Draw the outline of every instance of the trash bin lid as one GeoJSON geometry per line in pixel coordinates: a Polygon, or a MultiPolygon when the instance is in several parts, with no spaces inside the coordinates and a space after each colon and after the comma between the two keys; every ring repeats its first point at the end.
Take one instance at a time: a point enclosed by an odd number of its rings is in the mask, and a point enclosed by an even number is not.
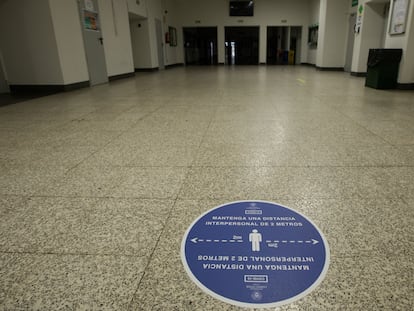
{"type": "Polygon", "coordinates": [[[401,61],[402,53],[402,49],[370,49],[369,52],[368,61],[367,63],[368,67],[372,67],[377,65],[380,63],[397,63],[397,64],[401,61]]]}

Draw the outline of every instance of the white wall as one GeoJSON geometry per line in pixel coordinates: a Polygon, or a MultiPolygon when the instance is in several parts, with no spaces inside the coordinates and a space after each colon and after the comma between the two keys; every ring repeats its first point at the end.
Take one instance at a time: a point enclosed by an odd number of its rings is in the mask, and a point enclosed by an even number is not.
{"type": "Polygon", "coordinates": [[[168,31],[168,27],[175,27],[177,34],[177,46],[170,46],[169,44],[165,44],[165,64],[168,65],[176,64],[180,64],[184,63],[183,42],[183,34],[181,29],[179,26],[178,13],[176,9],[176,0],[171,0],[163,4],[165,5],[163,9],[165,18],[164,29],[164,33],[168,31]]]}
{"type": "Polygon", "coordinates": [[[61,68],[63,76],[63,82],[65,85],[74,83],[88,81],[89,77],[85,53],[79,14],[79,8],[76,0],[62,1],[49,0],[52,20],[57,46],[61,68]]]}
{"type": "MultiPolygon", "coordinates": [[[[384,26],[386,19],[384,16],[384,9],[385,3],[371,0],[362,0],[361,4],[364,8],[362,15],[362,25],[360,33],[355,35],[354,53],[351,72],[364,73],[367,71],[367,64],[369,49],[379,48],[383,48],[383,38],[384,26]]],[[[403,48],[406,40],[403,36],[396,36],[390,37],[388,34],[385,40],[385,47],[388,48],[394,47],[395,48],[403,48]]]]}
{"type": "MultiPolygon", "coordinates": [[[[149,40],[151,53],[151,68],[159,67],[158,56],[158,48],[162,48],[165,50],[164,47],[158,47],[157,34],[156,29],[156,25],[155,21],[156,19],[160,20],[163,27],[162,31],[163,35],[165,33],[165,29],[163,21],[163,9],[162,5],[161,0],[152,0],[147,3],[148,19],[149,40]]],[[[164,65],[165,63],[165,53],[163,51],[164,57],[164,65]]]]}
{"type": "Polygon", "coordinates": [[[160,47],[163,51],[165,65],[171,65],[183,62],[182,32],[178,22],[178,9],[176,5],[176,0],[163,1],[158,0],[147,1],[146,10],[146,14],[147,18],[140,18],[134,15],[130,17],[131,36],[132,40],[134,65],[136,69],[147,69],[159,67],[158,56],[158,50],[160,47]],[[165,33],[168,32],[170,26],[176,28],[177,32],[177,46],[171,46],[165,43],[165,33]],[[162,37],[163,45],[158,47],[156,28],[156,19],[161,21],[162,29],[162,37]],[[137,27],[140,23],[141,27],[137,27]]]}
{"type": "MultiPolygon", "coordinates": [[[[85,53],[77,0],[56,1],[52,0],[15,0],[0,2],[0,38],[3,48],[3,56],[9,84],[32,85],[52,84],[63,85],[87,81],[89,77],[85,53]]],[[[128,17],[128,9],[126,0],[113,0],[115,10],[113,15],[112,8],[112,1],[99,0],[102,27],[108,75],[110,76],[134,72],[132,51],[128,17]]]]}
{"type": "Polygon", "coordinates": [[[151,55],[152,53],[150,45],[149,30],[148,19],[138,21],[131,21],[130,25],[132,44],[133,58],[134,64],[134,68],[139,69],[148,69],[153,68],[152,65],[151,55]]]}
{"type": "Polygon", "coordinates": [[[400,66],[400,70],[398,82],[401,83],[414,84],[414,4],[412,0],[411,3],[410,15],[408,19],[407,27],[408,31],[406,35],[407,37],[407,42],[406,47],[403,53],[403,58],[400,66]]]}
{"type": "MultiPolygon", "coordinates": [[[[409,14],[408,14],[406,30],[404,34],[394,35],[389,35],[388,31],[385,39],[385,48],[403,48],[403,56],[400,65],[398,83],[414,83],[414,1],[410,1],[410,6],[408,10],[409,14]]],[[[389,13],[392,14],[392,8],[389,13]]],[[[391,9],[393,4],[391,1],[391,9]]]]}
{"type": "Polygon", "coordinates": [[[64,80],[60,65],[60,61],[53,26],[49,4],[49,0],[14,0],[0,2],[0,42],[2,42],[2,51],[5,65],[8,76],[9,85],[22,85],[63,84],[64,80]]]}
{"type": "Polygon", "coordinates": [[[7,81],[7,74],[5,70],[4,63],[1,50],[1,45],[0,47],[0,94],[7,93],[9,93],[10,90],[9,89],[7,81]]]}
{"type": "Polygon", "coordinates": [[[98,4],[101,18],[102,35],[104,39],[104,48],[108,77],[122,74],[134,72],[134,64],[132,52],[131,36],[128,13],[127,0],[98,0],[98,4]]]}
{"type": "Polygon", "coordinates": [[[317,53],[316,66],[323,68],[343,68],[345,63],[346,44],[348,31],[347,24],[348,26],[348,17],[349,5],[348,1],[340,0],[321,0],[320,9],[319,35],[317,53]]]}
{"type": "MultiPolygon", "coordinates": [[[[134,0],[127,0],[127,2],[128,12],[136,15],[142,18],[143,17],[147,17],[147,7],[146,0],[138,0],[140,1],[134,0]]],[[[151,1],[153,0],[148,0],[151,1]]]]}
{"type": "MultiPolygon", "coordinates": [[[[319,24],[319,23],[320,1],[321,0],[310,0],[309,14],[310,13],[308,26],[307,28],[306,26],[302,31],[304,40],[307,44],[308,38],[308,28],[309,26],[317,24],[319,24]]],[[[317,49],[317,47],[309,47],[307,50],[306,60],[302,62],[304,62],[316,65],[317,49]]]]}

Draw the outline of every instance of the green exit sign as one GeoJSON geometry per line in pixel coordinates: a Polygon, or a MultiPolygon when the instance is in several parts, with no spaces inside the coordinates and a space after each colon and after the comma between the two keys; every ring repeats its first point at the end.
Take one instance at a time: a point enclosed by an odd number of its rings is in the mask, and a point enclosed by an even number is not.
{"type": "Polygon", "coordinates": [[[354,7],[358,5],[358,0],[352,0],[352,7],[354,7]]]}

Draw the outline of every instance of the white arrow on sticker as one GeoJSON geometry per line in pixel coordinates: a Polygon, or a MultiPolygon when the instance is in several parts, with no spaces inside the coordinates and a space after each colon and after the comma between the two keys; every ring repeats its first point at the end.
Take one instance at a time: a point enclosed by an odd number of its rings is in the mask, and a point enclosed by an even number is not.
{"type": "Polygon", "coordinates": [[[238,242],[239,243],[243,242],[243,240],[227,239],[221,239],[223,240],[217,239],[200,239],[196,237],[192,239],[189,240],[192,242],[196,244],[199,242],[206,242],[210,243],[211,242],[216,243],[220,242],[225,243],[234,243],[238,242]]]}
{"type": "Polygon", "coordinates": [[[314,239],[310,239],[312,240],[305,240],[307,241],[300,240],[294,241],[296,240],[266,240],[266,243],[285,243],[283,244],[289,243],[293,244],[294,243],[303,244],[301,243],[306,243],[314,245],[319,243],[320,242],[314,239]]]}

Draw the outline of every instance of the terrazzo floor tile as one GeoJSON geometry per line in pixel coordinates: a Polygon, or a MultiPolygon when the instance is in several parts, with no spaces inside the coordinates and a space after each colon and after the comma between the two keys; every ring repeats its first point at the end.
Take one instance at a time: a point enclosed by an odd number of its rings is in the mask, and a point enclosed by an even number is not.
{"type": "Polygon", "coordinates": [[[396,145],[407,145],[414,144],[414,128],[412,120],[400,120],[402,119],[394,121],[377,121],[361,122],[362,125],[391,144],[396,145]]]}
{"type": "Polygon", "coordinates": [[[15,269],[13,269],[13,264],[17,257],[10,254],[5,254],[0,252],[0,310],[5,310],[4,308],[5,304],[5,300],[10,289],[11,284],[21,281],[21,277],[15,269]]]}
{"type": "Polygon", "coordinates": [[[414,166],[414,145],[402,145],[396,147],[406,156],[407,162],[407,166],[414,166]]]}
{"type": "MultiPolygon", "coordinates": [[[[205,199],[222,198],[243,199],[248,198],[252,199],[257,198],[335,198],[392,197],[399,197],[410,194],[409,173],[405,179],[397,180],[390,180],[386,178],[391,175],[387,168],[327,167],[210,167],[193,167],[189,171],[179,195],[180,198],[194,199],[198,198],[205,199]],[[404,188],[398,188],[401,183],[406,183],[404,188]],[[384,187],[388,187],[390,191],[384,192],[384,187]]],[[[396,178],[396,175],[390,177],[396,178]]]]}
{"type": "Polygon", "coordinates": [[[146,118],[152,114],[152,108],[147,111],[144,110],[146,109],[136,109],[132,108],[134,109],[129,110],[118,115],[114,121],[115,122],[125,122],[123,121],[134,123],[141,121],[141,120],[146,118]]]}
{"type": "Polygon", "coordinates": [[[283,126],[274,121],[249,121],[249,125],[247,127],[245,122],[241,121],[214,121],[210,126],[203,140],[203,143],[208,144],[231,144],[254,145],[265,145],[278,144],[286,141],[286,139],[283,126]]]}
{"type": "Polygon", "coordinates": [[[168,132],[176,133],[197,132],[205,132],[209,126],[210,122],[209,120],[193,120],[167,119],[160,117],[158,117],[154,114],[139,122],[130,130],[138,134],[162,133],[166,134],[168,132]]]}
{"type": "Polygon", "coordinates": [[[279,120],[279,116],[276,110],[276,108],[270,105],[269,107],[261,107],[261,109],[257,109],[257,108],[250,105],[245,105],[243,106],[224,106],[218,107],[215,116],[215,120],[230,120],[228,121],[237,120],[279,120]]]}
{"type": "Polygon", "coordinates": [[[413,274],[413,270],[409,257],[400,256],[385,256],[380,253],[371,253],[365,256],[331,258],[331,263],[326,278],[315,291],[302,299],[290,305],[275,309],[279,311],[304,310],[308,311],[329,310],[344,310],[348,311],[357,310],[401,310],[399,311],[411,310],[414,306],[414,300],[412,294],[414,289],[412,280],[413,274]]]}
{"type": "Polygon", "coordinates": [[[375,179],[377,190],[385,196],[390,197],[414,197],[414,167],[410,166],[404,167],[389,167],[379,168],[373,171],[372,175],[375,179]]]}
{"type": "Polygon", "coordinates": [[[19,310],[176,310],[242,310],[206,295],[187,276],[180,260],[180,243],[185,230],[203,212],[230,201],[250,199],[267,200],[284,204],[308,216],[325,234],[331,249],[331,264],[326,278],[319,287],[301,300],[270,311],[381,310],[414,310],[413,242],[414,170],[413,153],[414,110],[411,91],[381,91],[364,87],[364,79],[337,72],[319,72],[304,66],[219,67],[186,67],[152,73],[137,73],[135,77],[79,90],[31,100],[0,108],[0,310],[10,311],[19,310]]]}
{"type": "Polygon", "coordinates": [[[147,260],[140,257],[112,256],[55,255],[51,254],[4,254],[0,257],[12,258],[11,262],[7,264],[6,279],[1,278],[2,289],[7,288],[6,296],[0,308],[2,310],[40,310],[44,311],[67,310],[126,310],[129,303],[142,275],[147,260]],[[7,271],[12,271],[13,276],[7,271]]]}
{"type": "MultiPolygon", "coordinates": [[[[55,121],[61,123],[69,122],[74,119],[79,119],[88,113],[85,111],[77,111],[79,110],[71,111],[58,110],[52,111],[54,110],[47,107],[38,106],[38,111],[30,112],[29,110],[31,105],[35,105],[37,104],[32,102],[28,102],[23,105],[17,104],[21,106],[20,107],[21,112],[19,112],[20,116],[15,115],[16,117],[28,122],[38,121],[36,122],[41,123],[40,121],[46,122],[46,123],[55,121]],[[50,109],[50,111],[47,110],[50,109]]],[[[56,103],[53,104],[56,105],[56,103]]]]}
{"type": "Polygon", "coordinates": [[[97,147],[91,146],[31,146],[33,147],[26,146],[21,147],[9,148],[5,150],[0,151],[0,161],[3,161],[6,165],[23,166],[29,164],[35,167],[53,166],[71,168],[80,163],[98,150],[97,147]]]}
{"type": "Polygon", "coordinates": [[[78,118],[77,119],[77,120],[81,120],[97,122],[105,122],[114,123],[122,114],[128,110],[128,109],[125,108],[121,110],[116,112],[114,111],[96,111],[86,115],[82,115],[82,117],[78,118]]]}
{"type": "Polygon", "coordinates": [[[161,145],[174,145],[178,146],[185,145],[199,145],[203,139],[205,132],[206,131],[202,129],[198,130],[185,130],[179,131],[171,129],[171,130],[166,129],[161,131],[157,130],[152,131],[151,129],[147,130],[133,129],[117,137],[117,140],[124,144],[133,146],[150,145],[156,142],[161,145]]]}
{"type": "Polygon", "coordinates": [[[52,196],[87,197],[102,197],[109,196],[114,188],[121,182],[123,174],[122,169],[117,167],[97,166],[93,167],[80,165],[67,173],[59,179],[45,187],[42,188],[37,194],[52,196]]]}
{"type": "Polygon", "coordinates": [[[16,146],[25,146],[29,145],[29,146],[33,145],[33,140],[37,139],[39,134],[38,132],[17,131],[11,130],[0,130],[0,145],[3,149],[3,147],[13,148],[16,146]]]}
{"type": "Polygon", "coordinates": [[[0,130],[11,131],[32,131],[49,130],[57,128],[63,124],[68,122],[56,121],[41,121],[21,119],[14,114],[3,114],[5,115],[0,115],[1,117],[0,130]]]}
{"type": "Polygon", "coordinates": [[[94,146],[100,147],[105,145],[119,135],[119,132],[113,131],[86,131],[76,130],[74,131],[55,131],[46,133],[34,141],[34,144],[41,146],[94,146]]]}
{"type": "Polygon", "coordinates": [[[159,242],[153,256],[129,308],[129,310],[152,310],[156,311],[167,310],[224,310],[228,311],[237,309],[230,305],[222,303],[203,293],[187,276],[181,263],[180,254],[180,244],[185,231],[194,219],[207,210],[219,204],[222,201],[214,201],[178,200],[159,242]]]}
{"type": "Polygon", "coordinates": [[[182,184],[188,168],[180,167],[129,167],[123,169],[124,174],[121,181],[115,189],[111,192],[111,196],[123,198],[142,198],[167,199],[176,198],[182,184]]]}
{"type": "Polygon", "coordinates": [[[172,145],[161,145],[156,143],[151,145],[143,145],[135,150],[134,154],[132,155],[128,164],[130,166],[138,166],[142,167],[147,166],[179,166],[186,167],[192,164],[196,154],[198,146],[185,145],[181,146],[181,145],[176,146],[172,145]],[[166,153],[166,147],[169,150],[166,153]]]}
{"type": "Polygon", "coordinates": [[[21,196],[16,196],[10,195],[12,196],[6,195],[0,195],[0,221],[2,221],[3,217],[5,217],[11,212],[25,204],[26,200],[26,198],[21,196]]]}
{"type": "Polygon", "coordinates": [[[407,205],[405,201],[398,199],[389,199],[373,198],[371,199],[353,199],[339,200],[335,199],[323,200],[278,200],[280,204],[287,206],[305,215],[310,219],[320,228],[328,242],[331,253],[334,257],[363,256],[371,252],[381,253],[385,256],[414,256],[414,228],[414,210],[407,205]]]}
{"type": "Polygon", "coordinates": [[[151,253],[165,222],[173,203],[172,201],[162,200],[87,199],[53,198],[29,198],[26,204],[16,207],[1,219],[0,251],[7,252],[18,252],[22,253],[33,252],[63,254],[118,255],[124,255],[144,257],[148,257],[151,253]]]}
{"type": "Polygon", "coordinates": [[[362,128],[354,128],[348,131],[344,129],[331,128],[321,129],[300,129],[291,128],[285,131],[286,140],[293,140],[297,143],[302,145],[306,144],[315,145],[331,145],[340,143],[347,145],[351,144],[354,145],[383,145],[387,143],[383,138],[362,128]]]}
{"type": "MultiPolygon", "coordinates": [[[[80,251],[79,247],[85,237],[86,228],[84,224],[89,218],[88,211],[90,211],[93,205],[97,204],[96,199],[43,198],[28,198],[25,203],[15,208],[0,220],[1,226],[0,249],[3,252],[43,252],[66,253],[80,251]]],[[[88,253],[90,250],[83,250],[83,253],[88,253]]]]}
{"type": "Polygon", "coordinates": [[[97,121],[89,120],[84,116],[83,118],[66,123],[62,126],[57,129],[63,131],[82,131],[86,132],[91,131],[102,131],[121,132],[125,131],[129,129],[138,122],[134,120],[125,120],[103,121],[97,121]]]}
{"type": "Polygon", "coordinates": [[[109,143],[86,159],[82,164],[85,166],[127,166],[132,160],[135,156],[139,148],[138,146],[120,143],[118,141],[114,141],[109,143]]]}
{"type": "Polygon", "coordinates": [[[219,144],[215,145],[206,143],[203,143],[197,153],[197,157],[193,165],[194,166],[208,166],[212,167],[233,166],[243,166],[241,167],[252,166],[302,166],[307,164],[307,159],[308,155],[303,153],[300,147],[296,145],[283,143],[269,146],[248,146],[240,144],[219,144]]]}
{"type": "Polygon", "coordinates": [[[2,169],[2,177],[0,180],[0,194],[13,195],[32,195],[40,193],[42,189],[62,178],[68,169],[61,167],[46,166],[38,167],[22,166],[18,166],[7,166],[2,169]]]}
{"type": "MultiPolygon", "coordinates": [[[[382,309],[409,310],[414,300],[411,294],[413,287],[411,280],[414,271],[408,256],[385,255],[379,252],[366,252],[360,256],[333,256],[326,278],[319,287],[304,298],[285,307],[280,307],[275,310],[371,310],[382,309]]],[[[185,231],[192,221],[207,210],[224,202],[205,200],[201,201],[179,200],[176,205],[144,276],[135,295],[129,310],[242,310],[242,308],[235,307],[217,300],[202,292],[187,276],[182,265],[180,257],[180,244],[185,231]]]]}
{"type": "Polygon", "coordinates": [[[305,158],[304,164],[310,166],[381,166],[410,166],[412,162],[408,154],[394,146],[388,144],[376,145],[360,145],[352,143],[349,144],[343,143],[339,139],[338,143],[329,145],[301,144],[300,152],[306,155],[305,158]]]}
{"type": "Polygon", "coordinates": [[[213,106],[203,107],[195,106],[191,104],[183,106],[183,105],[168,104],[162,107],[155,112],[149,117],[152,119],[162,121],[180,120],[195,121],[210,121],[214,117],[217,107],[213,106]]]}

